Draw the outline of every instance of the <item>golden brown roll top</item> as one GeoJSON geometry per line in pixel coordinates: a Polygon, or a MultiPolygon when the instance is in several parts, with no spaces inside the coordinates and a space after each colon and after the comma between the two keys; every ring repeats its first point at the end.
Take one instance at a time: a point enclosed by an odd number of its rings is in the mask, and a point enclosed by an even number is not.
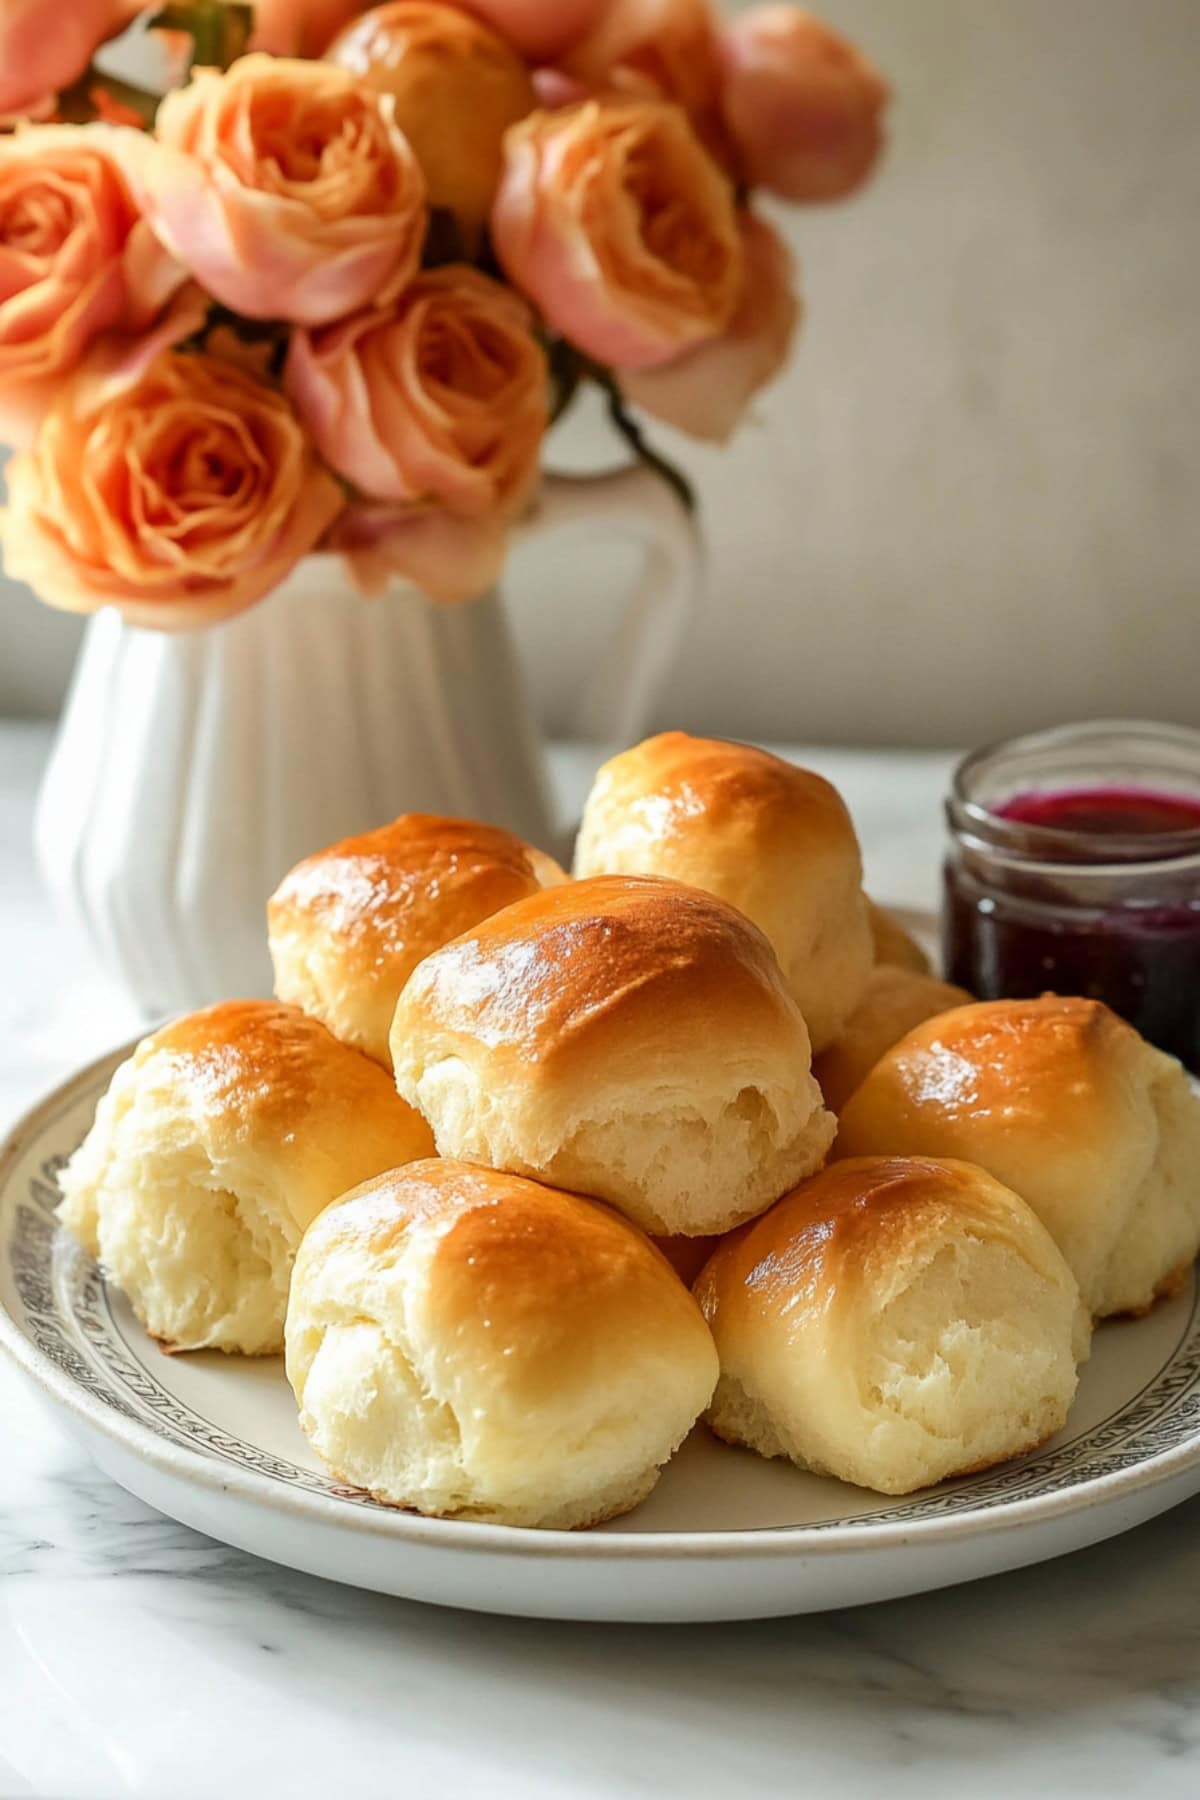
{"type": "Polygon", "coordinates": [[[836,790],[822,778],[751,746],[669,732],[649,739],[610,761],[599,773],[588,800],[576,849],[575,873],[582,878],[603,873],[650,874],[677,879],[718,896],[753,919],[771,942],[818,1051],[834,1039],[860,998],[873,955],[859,846],[848,812],[836,790]]]}
{"type": "Polygon", "coordinates": [[[1180,1065],[1147,1044],[1134,1029],[1097,1001],[1049,996],[1036,1000],[977,1003],[940,1015],[911,1030],[871,1070],[841,1115],[837,1155],[887,1153],[961,1157],[974,1161],[1025,1198],[1047,1226],[1077,1277],[1085,1300],[1096,1316],[1142,1310],[1185,1273],[1200,1245],[1200,1106],[1180,1065]]]}
{"type": "Polygon", "coordinates": [[[765,938],[744,916],[707,893],[655,879],[611,877],[571,883],[519,902],[426,959],[413,973],[397,1005],[391,1045],[398,1089],[431,1122],[440,1151],[608,1199],[650,1230],[691,1235],[717,1231],[756,1213],[823,1158],[833,1128],[811,1076],[807,1030],[765,938]]]}
{"type": "Polygon", "coordinates": [[[367,1176],[432,1152],[432,1138],[423,1120],[397,1096],[384,1069],[342,1043],[299,1009],[269,1001],[226,1002],[175,1022],[144,1040],[115,1073],[89,1135],[61,1175],[63,1221],[105,1266],[151,1334],[176,1347],[267,1353],[279,1350],[292,1256],[305,1226],[332,1200],[367,1176]]]}
{"type": "Polygon", "coordinates": [[[554,860],[505,831],[472,821],[413,813],[377,830],[338,843],[306,859],[286,876],[268,905],[269,938],[278,995],[320,1018],[340,1038],[389,1067],[388,1037],[396,1000],[411,970],[425,956],[498,910],[566,878],[554,860]]]}
{"type": "Polygon", "coordinates": [[[1026,1204],[979,1168],[953,1161],[872,1157],[830,1165],[720,1247],[694,1288],[717,1343],[722,1375],[708,1416],[718,1436],[882,1492],[902,1493],[1028,1450],[1061,1426],[1075,1392],[1077,1362],[1087,1354],[1089,1324],[1075,1281],[1047,1231],[1026,1204]]]}
{"type": "Polygon", "coordinates": [[[643,1498],[711,1395],[717,1372],[713,1343],[694,1301],[662,1257],[635,1227],[597,1203],[504,1174],[449,1161],[432,1160],[370,1182],[322,1215],[308,1232],[298,1256],[287,1323],[287,1366],[305,1429],[321,1456],[345,1479],[393,1503],[432,1513],[565,1528],[589,1524],[627,1510],[643,1498]]]}
{"type": "Polygon", "coordinates": [[[814,1060],[814,1071],[828,1108],[839,1114],[877,1060],[917,1024],[972,1000],[965,990],[901,966],[880,964],[871,971],[863,997],[835,1043],[814,1060]]]}

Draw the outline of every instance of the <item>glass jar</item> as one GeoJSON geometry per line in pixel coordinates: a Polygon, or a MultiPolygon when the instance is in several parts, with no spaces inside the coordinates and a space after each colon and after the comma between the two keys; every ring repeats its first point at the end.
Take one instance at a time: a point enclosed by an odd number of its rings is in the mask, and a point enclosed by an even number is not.
{"type": "Polygon", "coordinates": [[[944,947],[947,978],[983,998],[1032,997],[1047,991],[1103,999],[1150,1040],[1200,1074],[1200,732],[1149,723],[1113,721],[1069,726],[1030,735],[975,752],[958,767],[946,807],[951,841],[945,865],[944,947]]]}

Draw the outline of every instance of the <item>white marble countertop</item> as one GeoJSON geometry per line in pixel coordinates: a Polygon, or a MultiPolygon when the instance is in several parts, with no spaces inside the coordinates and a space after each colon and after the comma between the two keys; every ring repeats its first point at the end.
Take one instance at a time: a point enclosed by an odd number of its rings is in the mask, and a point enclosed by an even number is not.
{"type": "MultiPolygon", "coordinates": [[[[98,1474],[12,1369],[0,1364],[0,1410],[7,1432],[0,1463],[0,1798],[197,1800],[348,1795],[361,1800],[631,1800],[644,1796],[808,1795],[837,1800],[953,1794],[959,1800],[1127,1796],[1196,1800],[1200,1779],[1200,1501],[1099,1549],[966,1588],[825,1617],[721,1627],[571,1627],[439,1611],[335,1587],[230,1551],[156,1515],[98,1474]]],[[[45,915],[29,859],[29,813],[48,734],[41,727],[0,725],[0,1126],[71,1067],[135,1029],[136,1022],[45,915]]],[[[870,884],[879,897],[914,906],[933,904],[946,757],[808,751],[805,758],[840,782],[865,838],[870,884]]],[[[590,763],[585,752],[557,756],[565,805],[577,803],[590,763]]]]}

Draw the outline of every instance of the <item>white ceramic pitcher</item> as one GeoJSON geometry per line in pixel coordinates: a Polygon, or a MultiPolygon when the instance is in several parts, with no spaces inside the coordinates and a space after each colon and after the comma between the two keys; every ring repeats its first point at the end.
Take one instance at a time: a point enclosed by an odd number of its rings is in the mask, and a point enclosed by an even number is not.
{"type": "MultiPolygon", "coordinates": [[[[90,622],[39,801],[35,829],[40,868],[55,902],[147,1015],[191,1008],[220,998],[270,992],[271,975],[265,944],[265,902],[286,870],[310,851],[413,809],[484,818],[561,854],[541,735],[533,717],[501,600],[495,593],[459,607],[436,607],[406,588],[369,600],[354,593],[337,558],[315,555],[267,600],[230,622],[194,633],[166,634],[130,627],[110,608],[90,622]]],[[[701,555],[695,524],[669,488],[647,469],[632,468],[600,476],[548,477],[526,529],[539,532],[574,527],[633,535],[646,550],[640,582],[617,621],[607,652],[581,683],[576,734],[614,748],[640,735],[677,649],[699,582],[701,555]]]]}

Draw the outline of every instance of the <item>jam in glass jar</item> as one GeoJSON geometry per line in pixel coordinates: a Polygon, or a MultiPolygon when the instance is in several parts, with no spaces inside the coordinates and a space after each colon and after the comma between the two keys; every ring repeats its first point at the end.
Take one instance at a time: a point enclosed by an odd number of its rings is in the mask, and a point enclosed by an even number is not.
{"type": "Polygon", "coordinates": [[[944,947],[947,978],[983,998],[1033,997],[1047,991],[1102,999],[1151,1041],[1200,1074],[1200,732],[1178,727],[1114,721],[1069,726],[1020,738],[973,753],[958,767],[947,806],[950,842],[945,868],[944,947]]]}

